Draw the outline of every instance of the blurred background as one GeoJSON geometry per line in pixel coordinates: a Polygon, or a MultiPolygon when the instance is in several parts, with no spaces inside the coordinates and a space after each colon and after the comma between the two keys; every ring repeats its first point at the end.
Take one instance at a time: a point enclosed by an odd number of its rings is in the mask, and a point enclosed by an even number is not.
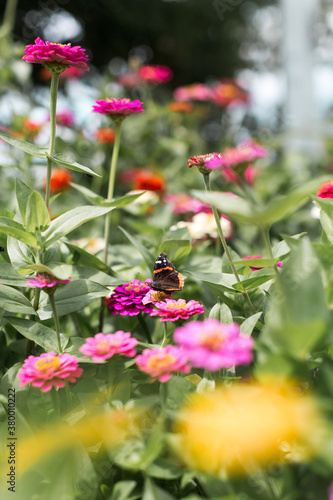
{"type": "MultiPolygon", "coordinates": [[[[322,153],[332,133],[331,118],[333,99],[333,2],[328,0],[99,0],[11,0],[0,4],[0,16],[12,30],[11,43],[23,46],[33,42],[36,37],[55,42],[78,44],[86,48],[90,57],[91,75],[97,72],[108,73],[112,79],[126,73],[131,62],[137,61],[141,64],[156,64],[169,66],[175,75],[168,85],[171,90],[179,86],[199,82],[209,83],[222,78],[235,78],[251,95],[245,123],[261,139],[265,140],[277,132],[284,132],[283,145],[286,150],[300,152],[315,158],[322,153]]],[[[19,80],[21,72],[33,71],[33,79],[38,83],[39,67],[16,63],[14,70],[19,80]]],[[[6,67],[6,47],[2,45],[3,68],[6,67]]],[[[7,30],[1,29],[2,41],[7,30]]]]}

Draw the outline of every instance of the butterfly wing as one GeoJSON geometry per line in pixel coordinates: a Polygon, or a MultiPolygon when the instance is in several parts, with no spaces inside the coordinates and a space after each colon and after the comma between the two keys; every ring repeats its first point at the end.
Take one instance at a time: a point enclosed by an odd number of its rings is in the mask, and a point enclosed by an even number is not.
{"type": "Polygon", "coordinates": [[[155,263],[154,268],[153,277],[154,279],[150,286],[157,291],[174,292],[182,289],[184,285],[184,280],[182,275],[176,271],[175,267],[169,260],[166,254],[163,251],[158,257],[155,263]]]}

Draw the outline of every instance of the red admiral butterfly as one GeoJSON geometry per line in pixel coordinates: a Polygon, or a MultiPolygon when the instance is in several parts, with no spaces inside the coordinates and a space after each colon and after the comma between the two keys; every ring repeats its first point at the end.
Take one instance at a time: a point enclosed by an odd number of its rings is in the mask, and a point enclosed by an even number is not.
{"type": "Polygon", "coordinates": [[[166,253],[162,252],[158,257],[156,261],[154,266],[153,277],[153,281],[149,286],[156,291],[161,291],[169,293],[182,290],[184,286],[184,278],[180,273],[176,271],[175,267],[168,259],[166,253]]]}

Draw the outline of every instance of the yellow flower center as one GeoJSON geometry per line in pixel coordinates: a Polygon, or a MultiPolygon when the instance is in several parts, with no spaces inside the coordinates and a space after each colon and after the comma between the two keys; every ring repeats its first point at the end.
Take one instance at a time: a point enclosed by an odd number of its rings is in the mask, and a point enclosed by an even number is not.
{"type": "Polygon", "coordinates": [[[214,351],[218,351],[226,340],[226,336],[225,336],[224,332],[219,329],[214,329],[214,330],[207,332],[203,332],[200,336],[200,341],[201,345],[208,348],[209,350],[214,351]]]}
{"type": "Polygon", "coordinates": [[[110,344],[110,343],[105,340],[100,340],[96,345],[96,350],[99,355],[101,355],[109,353],[111,345],[110,344]]]}
{"type": "Polygon", "coordinates": [[[172,364],[176,361],[175,357],[171,355],[168,353],[162,353],[162,352],[153,356],[149,359],[148,364],[149,368],[162,370],[160,369],[166,368],[171,364],[172,364]]]}
{"type": "Polygon", "coordinates": [[[130,284],[126,287],[124,288],[127,290],[139,291],[143,288],[147,286],[144,284],[135,284],[135,285],[131,283],[132,284],[130,284]]]}
{"type": "Polygon", "coordinates": [[[168,303],[166,308],[170,310],[180,310],[186,308],[186,302],[182,303],[168,303]]]}
{"type": "Polygon", "coordinates": [[[59,358],[56,356],[49,356],[51,357],[43,358],[37,361],[35,365],[41,373],[45,373],[51,369],[57,369],[59,368],[61,363],[59,358]]]}

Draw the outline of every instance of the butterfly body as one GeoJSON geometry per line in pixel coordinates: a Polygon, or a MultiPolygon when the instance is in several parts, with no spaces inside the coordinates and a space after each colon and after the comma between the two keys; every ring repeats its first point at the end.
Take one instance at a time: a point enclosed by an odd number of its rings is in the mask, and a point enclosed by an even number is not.
{"type": "Polygon", "coordinates": [[[166,254],[163,251],[158,257],[156,261],[154,266],[153,277],[153,282],[149,285],[153,290],[166,292],[167,293],[172,293],[176,291],[182,290],[184,283],[184,279],[182,275],[176,270],[174,265],[170,262],[166,254]]]}

